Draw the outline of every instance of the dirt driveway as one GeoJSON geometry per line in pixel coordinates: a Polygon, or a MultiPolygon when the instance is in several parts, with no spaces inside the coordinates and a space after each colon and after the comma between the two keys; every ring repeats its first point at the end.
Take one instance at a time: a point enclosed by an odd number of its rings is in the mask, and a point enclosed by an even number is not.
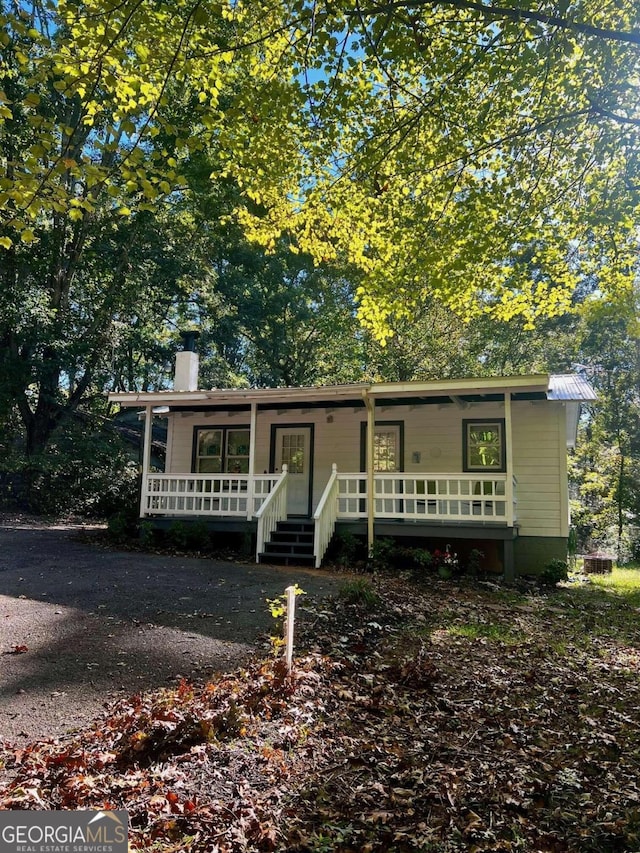
{"type": "Polygon", "coordinates": [[[323,572],[107,550],[78,540],[78,529],[71,526],[46,526],[0,519],[0,741],[24,743],[28,739],[59,736],[92,720],[111,700],[140,690],[168,686],[181,676],[196,680],[239,666],[257,647],[273,626],[265,601],[282,593],[287,585],[297,582],[313,599],[336,591],[342,579],[323,572]]]}

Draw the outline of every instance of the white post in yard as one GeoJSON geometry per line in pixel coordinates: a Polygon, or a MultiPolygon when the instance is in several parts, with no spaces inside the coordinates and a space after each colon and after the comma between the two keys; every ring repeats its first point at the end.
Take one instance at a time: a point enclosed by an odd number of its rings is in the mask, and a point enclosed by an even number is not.
{"type": "Polygon", "coordinates": [[[288,671],[290,672],[292,668],[293,654],[294,629],[295,621],[295,607],[296,593],[295,586],[288,586],[285,591],[287,600],[286,607],[286,617],[284,630],[285,636],[285,655],[288,671]]]}

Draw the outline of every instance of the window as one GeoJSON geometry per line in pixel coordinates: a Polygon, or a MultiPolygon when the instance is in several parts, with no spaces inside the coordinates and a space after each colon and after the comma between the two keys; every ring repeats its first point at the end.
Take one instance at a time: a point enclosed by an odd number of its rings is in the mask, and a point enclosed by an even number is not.
{"type": "MultiPolygon", "coordinates": [[[[386,473],[404,471],[404,423],[400,421],[377,421],[375,424],[373,444],[373,467],[375,472],[386,473]]],[[[366,457],[367,445],[367,422],[361,422],[360,449],[360,472],[367,471],[367,461],[366,457]]]]}
{"type": "Polygon", "coordinates": [[[249,467],[249,456],[250,434],[249,429],[224,428],[197,428],[195,439],[195,453],[194,468],[197,473],[248,473],[249,467]]]}
{"type": "Polygon", "coordinates": [[[284,433],[282,437],[282,453],[281,464],[287,464],[289,474],[304,474],[305,448],[305,434],[294,434],[284,433]]]}
{"type": "Polygon", "coordinates": [[[374,471],[379,472],[392,472],[398,470],[398,443],[399,431],[398,427],[392,427],[388,428],[376,427],[374,434],[374,471]]]}
{"type": "Polygon", "coordinates": [[[492,421],[463,421],[464,470],[469,472],[480,471],[492,471],[501,472],[505,470],[504,419],[492,421]]]}
{"type": "Polygon", "coordinates": [[[249,469],[249,454],[250,434],[250,430],[241,430],[233,429],[226,432],[227,439],[226,444],[227,450],[225,471],[233,473],[248,473],[249,469]]]}

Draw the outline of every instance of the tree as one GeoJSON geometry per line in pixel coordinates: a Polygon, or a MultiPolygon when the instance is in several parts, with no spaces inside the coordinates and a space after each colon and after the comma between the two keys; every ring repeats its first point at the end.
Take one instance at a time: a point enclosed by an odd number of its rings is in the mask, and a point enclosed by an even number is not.
{"type": "MultiPolygon", "coordinates": [[[[333,257],[338,245],[367,273],[360,292],[361,315],[384,338],[386,320],[435,294],[464,316],[489,309],[502,320],[521,315],[527,324],[566,311],[578,282],[597,268],[603,295],[630,288],[637,258],[638,156],[638,6],[630,0],[617,4],[605,31],[600,4],[583,0],[562,15],[554,8],[498,7],[470,2],[355,2],[319,7],[301,2],[293,6],[298,17],[297,62],[308,101],[307,176],[300,191],[289,183],[286,194],[273,193],[267,179],[251,193],[264,209],[242,214],[251,234],[267,243],[281,229],[283,220],[296,221],[301,247],[318,257],[333,257]]],[[[246,171],[248,160],[241,157],[236,168],[246,171]]]]}
{"type": "Polygon", "coordinates": [[[637,553],[639,541],[638,521],[640,514],[640,347],[635,316],[631,319],[620,308],[596,304],[586,306],[580,345],[582,365],[600,395],[598,403],[583,426],[582,439],[572,466],[572,477],[577,489],[578,503],[575,519],[584,547],[615,549],[619,560],[626,559],[637,553]]]}
{"type": "MultiPolygon", "coordinates": [[[[213,140],[226,116],[220,94],[246,72],[242,58],[233,67],[222,46],[232,27],[219,7],[176,5],[172,13],[146,3],[104,4],[41,4],[35,0],[32,5],[0,5],[0,253],[0,340],[3,352],[2,420],[8,423],[16,406],[23,424],[27,458],[33,462],[41,455],[56,430],[90,393],[100,392],[115,344],[130,342],[137,331],[143,340],[147,324],[160,320],[159,326],[191,296],[185,289],[192,271],[190,222],[171,214],[184,188],[179,164],[213,140]]],[[[198,290],[206,289],[205,275],[197,283],[198,290]]],[[[226,105],[233,114],[233,97],[226,105]]]]}
{"type": "MultiPolygon", "coordinates": [[[[237,212],[251,235],[270,247],[293,225],[298,248],[320,261],[344,256],[366,273],[359,292],[361,315],[383,339],[388,317],[434,295],[464,315],[488,308],[503,319],[522,315],[528,324],[567,309],[575,283],[597,267],[605,294],[629,287],[635,261],[638,194],[638,8],[632,0],[620,2],[603,27],[601,7],[593,0],[583,0],[569,7],[498,7],[462,0],[362,4],[355,0],[321,8],[304,0],[231,4],[177,2],[168,10],[144,0],[130,0],[115,7],[101,0],[72,5],[62,1],[55,8],[55,38],[45,39],[46,24],[37,25],[39,6],[21,19],[5,15],[5,36],[20,68],[29,63],[24,41],[38,49],[37,85],[47,83],[77,106],[77,117],[99,153],[87,178],[89,189],[111,183],[102,154],[124,144],[126,155],[112,158],[127,187],[126,211],[138,196],[147,202],[178,185],[180,154],[214,144],[220,154],[215,172],[235,178],[244,193],[237,212]],[[164,131],[168,140],[141,169],[149,138],[164,131]],[[177,121],[170,102],[188,103],[189,122],[177,121]]],[[[39,163],[39,148],[27,150],[37,165],[10,178],[8,191],[28,215],[71,200],[52,180],[65,169],[71,133],[53,163],[39,163]]],[[[12,227],[32,239],[27,216],[12,218],[12,227]]],[[[25,95],[5,98],[3,110],[12,112],[15,102],[35,108],[25,95]]],[[[53,133],[51,121],[38,114],[39,134],[53,133]]]]}
{"type": "MultiPolygon", "coordinates": [[[[193,156],[208,153],[215,182],[226,181],[238,189],[234,213],[248,236],[274,252],[285,244],[323,267],[336,260],[360,271],[356,294],[361,317],[383,342],[404,318],[438,301],[464,317],[486,312],[506,320],[519,316],[525,328],[568,309],[574,288],[597,271],[601,297],[627,295],[636,271],[638,187],[638,7],[630,0],[619,2],[605,29],[596,0],[582,0],[568,8],[493,7],[466,0],[361,4],[354,0],[320,8],[303,0],[238,3],[175,0],[170,6],[141,0],[8,4],[0,7],[0,221],[2,338],[12,370],[1,397],[17,403],[25,427],[29,455],[39,454],[65,411],[73,411],[93,386],[113,337],[114,323],[124,325],[146,279],[130,267],[128,256],[146,245],[150,227],[170,237],[172,212],[191,190],[186,173],[193,156]]],[[[210,288],[194,276],[194,288],[210,288]]]]}

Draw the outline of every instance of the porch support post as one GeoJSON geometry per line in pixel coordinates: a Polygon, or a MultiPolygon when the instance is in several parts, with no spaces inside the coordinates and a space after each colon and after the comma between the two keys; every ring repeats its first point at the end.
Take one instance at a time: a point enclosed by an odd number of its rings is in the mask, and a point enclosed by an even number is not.
{"type": "Polygon", "coordinates": [[[504,578],[507,583],[512,583],[515,578],[514,551],[514,543],[513,539],[505,539],[503,545],[503,560],[504,578]]]}
{"type": "Polygon", "coordinates": [[[250,423],[249,467],[249,480],[247,488],[247,519],[249,520],[254,516],[253,505],[255,486],[254,480],[255,470],[256,431],[257,421],[257,404],[254,400],[251,404],[250,423]]]}
{"type": "Polygon", "coordinates": [[[144,428],[144,436],[142,456],[141,486],[140,507],[139,517],[143,518],[146,513],[147,478],[149,474],[152,439],[152,423],[153,417],[151,404],[145,407],[144,428]]]}
{"type": "Polygon", "coordinates": [[[375,422],[375,404],[366,391],[364,391],[364,398],[367,409],[367,430],[366,453],[367,497],[367,535],[368,553],[370,554],[373,548],[374,540],[374,519],[375,501],[374,490],[375,486],[374,477],[374,444],[375,422]]]}
{"type": "MultiPolygon", "coordinates": [[[[511,391],[507,391],[504,395],[505,412],[506,474],[505,494],[507,527],[512,531],[514,524],[514,494],[513,471],[513,452],[512,439],[513,435],[512,424],[511,391]]],[[[513,581],[515,572],[513,539],[506,539],[504,545],[504,579],[509,582],[513,581]]]]}

